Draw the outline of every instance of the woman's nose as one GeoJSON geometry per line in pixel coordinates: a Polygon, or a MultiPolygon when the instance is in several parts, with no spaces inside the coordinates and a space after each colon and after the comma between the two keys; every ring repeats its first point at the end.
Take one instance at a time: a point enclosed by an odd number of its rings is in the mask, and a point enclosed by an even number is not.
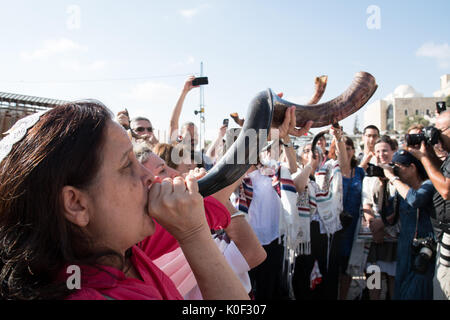
{"type": "Polygon", "coordinates": [[[167,165],[166,169],[168,173],[169,177],[173,179],[175,177],[181,175],[179,174],[181,173],[176,170],[168,166],[167,165]]]}
{"type": "Polygon", "coordinates": [[[148,187],[154,182],[156,178],[152,173],[151,171],[141,164],[142,173],[141,177],[145,186],[148,187]]]}

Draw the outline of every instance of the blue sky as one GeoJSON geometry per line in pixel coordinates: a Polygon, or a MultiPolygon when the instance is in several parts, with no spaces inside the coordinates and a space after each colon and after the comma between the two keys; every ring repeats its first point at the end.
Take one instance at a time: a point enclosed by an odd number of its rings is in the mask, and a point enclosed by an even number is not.
{"type": "MultiPolygon", "coordinates": [[[[201,60],[210,83],[204,90],[205,97],[207,138],[213,138],[223,118],[236,111],[243,115],[251,99],[259,92],[267,88],[283,91],[287,100],[302,104],[312,95],[314,77],[324,74],[328,75],[328,86],[322,101],[332,99],[346,89],[357,71],[368,71],[376,77],[379,88],[370,102],[386,97],[400,84],[409,84],[425,96],[431,96],[439,87],[439,76],[450,72],[450,1],[356,1],[246,1],[222,0],[186,1],[60,1],[2,1],[0,3],[0,63],[0,91],[63,99],[97,98],[115,112],[126,106],[132,116],[142,115],[150,118],[155,128],[166,131],[171,111],[188,74],[199,73],[201,60]],[[379,9],[380,29],[369,29],[367,23],[374,15],[366,10],[372,4],[379,9]]],[[[194,89],[187,97],[180,121],[199,121],[193,112],[199,105],[199,89],[194,89]]],[[[352,131],[354,115],[342,122],[346,131],[352,131]]],[[[357,113],[361,126],[363,122],[363,109],[357,113]]]]}

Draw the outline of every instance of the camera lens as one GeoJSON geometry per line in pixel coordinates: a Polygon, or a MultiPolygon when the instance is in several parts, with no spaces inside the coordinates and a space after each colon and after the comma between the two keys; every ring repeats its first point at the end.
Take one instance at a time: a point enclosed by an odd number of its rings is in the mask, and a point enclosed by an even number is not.
{"type": "Polygon", "coordinates": [[[384,171],[381,167],[377,166],[374,165],[369,163],[369,164],[366,170],[366,175],[369,177],[381,177],[381,178],[385,177],[384,172],[384,171]]]}
{"type": "Polygon", "coordinates": [[[432,255],[432,251],[429,248],[423,247],[420,251],[419,255],[417,255],[414,261],[414,266],[416,271],[422,274],[426,272],[428,265],[430,259],[432,255]]]}
{"type": "Polygon", "coordinates": [[[422,133],[418,134],[407,134],[406,133],[405,138],[407,145],[411,146],[412,145],[417,145],[421,144],[422,141],[426,141],[425,135],[422,133]]]}

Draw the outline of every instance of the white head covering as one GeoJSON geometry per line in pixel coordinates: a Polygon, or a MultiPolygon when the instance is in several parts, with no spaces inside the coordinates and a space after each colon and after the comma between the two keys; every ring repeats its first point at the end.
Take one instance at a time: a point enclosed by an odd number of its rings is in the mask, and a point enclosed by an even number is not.
{"type": "Polygon", "coordinates": [[[0,141],[0,164],[6,156],[10,153],[14,144],[22,140],[26,134],[29,128],[33,127],[39,120],[41,116],[47,112],[52,109],[50,109],[38,112],[23,118],[18,121],[6,132],[7,136],[0,141]]]}

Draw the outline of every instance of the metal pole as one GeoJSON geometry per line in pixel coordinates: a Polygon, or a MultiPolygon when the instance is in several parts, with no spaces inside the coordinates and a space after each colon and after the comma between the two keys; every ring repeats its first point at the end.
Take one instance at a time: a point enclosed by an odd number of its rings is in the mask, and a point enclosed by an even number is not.
{"type": "MultiPolygon", "coordinates": [[[[200,85],[200,113],[199,132],[199,146],[201,151],[204,146],[204,137],[205,133],[204,126],[204,87],[200,85]]],[[[201,62],[200,65],[200,77],[203,77],[203,62],[201,62]]]]}

